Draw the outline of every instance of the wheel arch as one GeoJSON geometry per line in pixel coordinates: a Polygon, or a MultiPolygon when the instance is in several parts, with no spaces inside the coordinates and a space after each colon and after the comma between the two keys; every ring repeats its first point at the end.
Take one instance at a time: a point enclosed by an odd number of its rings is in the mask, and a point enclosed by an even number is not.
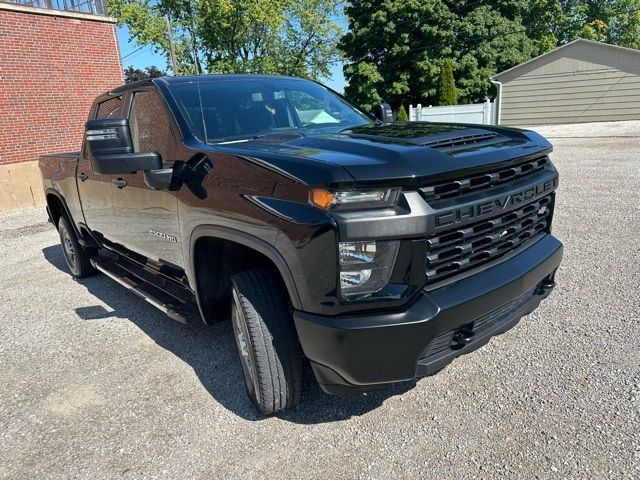
{"type": "Polygon", "coordinates": [[[56,228],[57,229],[59,219],[63,214],[69,219],[73,229],[77,236],[79,237],[79,233],[75,224],[75,223],[71,217],[68,207],[64,198],[56,189],[48,188],[45,192],[46,206],[49,217],[56,228]]]}
{"type": "Polygon", "coordinates": [[[60,192],[52,188],[48,188],[45,192],[46,208],[48,216],[57,230],[58,226],[58,221],[63,214],[68,218],[75,235],[83,246],[93,247],[97,247],[98,243],[84,223],[77,224],[75,219],[72,216],[64,198],[60,192]]]}
{"type": "MultiPolygon", "coordinates": [[[[208,315],[205,306],[205,299],[202,291],[201,272],[199,264],[202,260],[201,256],[204,250],[201,246],[203,241],[220,242],[219,244],[238,245],[237,253],[242,251],[255,255],[254,259],[260,258],[270,263],[279,274],[288,293],[293,309],[301,309],[301,303],[299,293],[292,274],[285,259],[275,247],[263,240],[248,233],[227,227],[211,225],[203,225],[195,228],[190,236],[189,251],[189,274],[193,287],[202,318],[206,321],[208,315]]],[[[233,258],[226,258],[225,262],[232,262],[233,258]]],[[[234,272],[229,271],[229,278],[234,272]]],[[[222,275],[228,272],[223,271],[222,275]]]]}

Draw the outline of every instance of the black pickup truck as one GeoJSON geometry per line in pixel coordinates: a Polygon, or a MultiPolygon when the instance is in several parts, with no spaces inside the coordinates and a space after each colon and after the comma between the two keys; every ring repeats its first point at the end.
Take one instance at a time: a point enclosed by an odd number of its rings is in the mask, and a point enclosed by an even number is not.
{"type": "Polygon", "coordinates": [[[231,318],[248,395],[262,413],[269,414],[294,406],[300,399],[303,357],[309,360],[318,383],[327,392],[336,394],[371,390],[437,372],[456,357],[484,345],[492,336],[507,331],[551,293],[563,246],[550,234],[558,175],[549,159],[551,144],[534,132],[489,126],[389,121],[388,110],[372,117],[327,88],[310,81],[286,77],[223,75],[161,78],[128,84],[98,97],[91,108],[81,152],[42,156],[40,160],[49,217],[58,229],[68,267],[76,278],[102,271],[177,321],[213,323],[231,318]]]}

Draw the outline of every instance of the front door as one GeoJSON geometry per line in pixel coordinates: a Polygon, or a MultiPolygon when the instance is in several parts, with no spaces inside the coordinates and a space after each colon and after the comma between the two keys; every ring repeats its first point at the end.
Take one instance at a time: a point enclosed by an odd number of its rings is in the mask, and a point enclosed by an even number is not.
{"type": "MultiPolygon", "coordinates": [[[[111,241],[114,233],[116,233],[117,227],[115,216],[112,175],[108,174],[99,174],[93,171],[86,143],[83,146],[77,169],[78,186],[79,196],[84,217],[84,223],[99,237],[111,241]]],[[[123,99],[121,95],[109,98],[98,104],[92,118],[101,119],[122,116],[123,99]]]]}
{"type": "MultiPolygon", "coordinates": [[[[181,267],[184,265],[179,227],[177,192],[165,190],[154,190],[146,185],[143,171],[129,174],[113,175],[114,185],[113,191],[117,221],[119,226],[113,241],[129,250],[142,255],[152,260],[181,267]]],[[[125,103],[135,152],[157,152],[161,155],[165,168],[170,168],[175,160],[175,145],[178,140],[176,129],[163,100],[153,86],[148,88],[128,93],[125,103]]]]}

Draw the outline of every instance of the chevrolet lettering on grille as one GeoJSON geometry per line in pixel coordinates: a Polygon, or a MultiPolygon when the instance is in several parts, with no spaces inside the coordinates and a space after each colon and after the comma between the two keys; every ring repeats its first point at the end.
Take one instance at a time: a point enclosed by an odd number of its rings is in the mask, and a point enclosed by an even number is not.
{"type": "Polygon", "coordinates": [[[439,213],[435,217],[435,228],[437,229],[462,223],[467,222],[472,219],[478,219],[496,214],[510,207],[519,205],[530,201],[539,196],[552,191],[558,186],[558,178],[556,177],[537,185],[529,187],[519,192],[495,198],[491,200],[465,207],[454,209],[439,213]]]}

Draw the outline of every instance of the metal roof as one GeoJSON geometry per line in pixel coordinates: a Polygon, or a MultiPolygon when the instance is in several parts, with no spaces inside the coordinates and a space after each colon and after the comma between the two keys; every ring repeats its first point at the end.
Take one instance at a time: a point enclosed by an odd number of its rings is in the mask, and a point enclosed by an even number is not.
{"type": "Polygon", "coordinates": [[[505,75],[513,72],[519,69],[546,58],[548,56],[561,50],[567,49],[578,44],[586,44],[595,48],[612,49],[620,50],[629,52],[640,55],[640,50],[608,44],[606,43],[584,39],[577,39],[536,57],[497,74],[492,77],[495,80],[499,80],[505,75]]]}

